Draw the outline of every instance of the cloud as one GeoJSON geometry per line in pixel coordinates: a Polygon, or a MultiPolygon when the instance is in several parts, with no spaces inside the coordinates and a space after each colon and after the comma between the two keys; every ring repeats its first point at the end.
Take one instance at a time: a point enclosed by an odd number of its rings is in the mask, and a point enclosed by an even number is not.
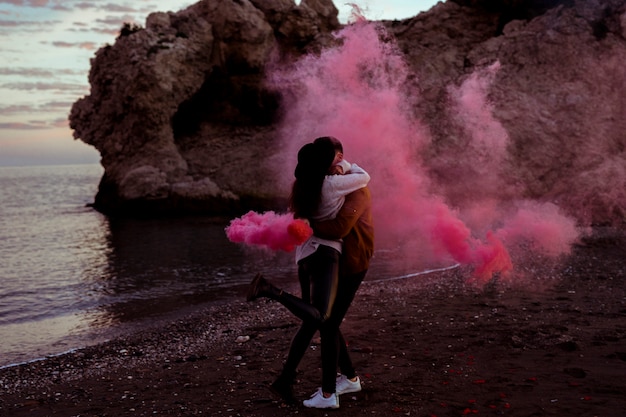
{"type": "Polygon", "coordinates": [[[73,9],[61,4],[57,4],[53,6],[52,9],[58,11],[71,12],[73,9]]]}
{"type": "Polygon", "coordinates": [[[117,4],[113,4],[109,3],[101,7],[102,10],[105,10],[111,12],[136,13],[137,9],[130,7],[117,4]]]}
{"type": "Polygon", "coordinates": [[[121,27],[122,23],[127,22],[135,22],[136,20],[134,16],[126,14],[127,15],[117,16],[108,16],[102,19],[96,19],[96,22],[99,23],[107,25],[116,25],[121,27]]]}
{"type": "Polygon", "coordinates": [[[23,122],[0,122],[0,130],[41,130],[59,128],[69,128],[69,122],[67,117],[56,117],[53,119],[36,119],[30,120],[23,122]]]}
{"type": "Polygon", "coordinates": [[[49,28],[63,22],[56,20],[41,21],[15,20],[8,20],[0,19],[0,35],[10,35],[12,31],[27,32],[31,33],[34,32],[39,32],[43,30],[49,30],[49,28]],[[10,28],[11,32],[8,32],[10,28]]]}
{"type": "Polygon", "coordinates": [[[84,84],[79,84],[56,82],[14,82],[12,83],[5,83],[0,85],[0,88],[23,91],[32,91],[34,90],[41,91],[58,90],[64,92],[69,92],[67,91],[84,93],[87,88],[84,84]]]}
{"type": "Polygon", "coordinates": [[[120,32],[121,24],[120,22],[119,28],[114,29],[112,28],[97,28],[93,29],[93,33],[94,32],[102,34],[117,36],[120,32]]]}
{"type": "Polygon", "coordinates": [[[66,68],[62,69],[38,68],[16,67],[0,67],[0,76],[16,76],[24,78],[43,78],[72,76],[83,76],[85,72],[82,70],[66,68]]]}
{"type": "Polygon", "coordinates": [[[0,130],[39,130],[48,129],[54,127],[48,124],[48,122],[40,121],[31,121],[26,123],[16,122],[0,123],[0,130]]]}
{"type": "Polygon", "coordinates": [[[45,77],[49,77],[54,75],[53,71],[49,69],[35,68],[24,68],[0,67],[0,75],[16,75],[26,77],[38,77],[36,78],[45,77]]]}
{"type": "Polygon", "coordinates": [[[81,9],[97,9],[98,7],[95,3],[87,2],[82,2],[74,5],[74,8],[81,9]]]}
{"type": "MultiPolygon", "coordinates": [[[[71,42],[59,41],[55,41],[50,43],[55,47],[68,48],[75,48],[89,50],[95,50],[99,48],[99,45],[94,42],[71,42]]],[[[43,44],[48,44],[48,42],[40,42],[43,44]]]]}
{"type": "Polygon", "coordinates": [[[0,106],[0,116],[3,116],[21,114],[30,113],[34,111],[34,110],[33,106],[29,105],[11,105],[7,106],[0,106]]]}
{"type": "MultiPolygon", "coordinates": [[[[25,7],[40,8],[48,7],[51,2],[48,0],[0,0],[0,4],[11,4],[15,6],[25,7]]],[[[52,4],[50,4],[50,8],[57,10],[72,10],[64,5],[57,1],[52,4]]]]}
{"type": "MultiPolygon", "coordinates": [[[[157,10],[152,8],[147,10],[138,9],[131,3],[118,2],[100,3],[91,1],[67,2],[44,0],[0,0],[0,4],[8,3],[21,8],[18,12],[7,12],[6,16],[12,16],[13,18],[0,19],[0,37],[7,37],[12,38],[15,32],[27,33],[40,32],[50,32],[51,27],[69,23],[65,19],[40,21],[33,17],[33,13],[26,10],[36,8],[47,8],[58,13],[54,14],[55,17],[70,16],[80,16],[82,11],[84,15],[98,14],[103,17],[94,19],[90,18],[86,21],[75,21],[71,23],[72,27],[64,30],[71,32],[91,33],[97,36],[118,36],[123,23],[138,23],[143,21],[147,13],[157,10]],[[23,21],[19,18],[29,18],[23,21]]],[[[94,42],[56,42],[54,46],[82,49],[92,51],[98,49],[99,45],[94,42]]]]}
{"type": "MultiPolygon", "coordinates": [[[[0,28],[7,28],[16,27],[20,25],[21,23],[28,24],[29,22],[22,22],[18,21],[10,20],[6,20],[2,19],[1,21],[0,19],[0,28]]],[[[31,22],[29,23],[37,23],[35,22],[31,22]]]]}
{"type": "Polygon", "coordinates": [[[72,106],[74,102],[72,101],[53,101],[45,103],[42,107],[43,107],[47,109],[54,108],[59,108],[68,109],[72,106]]]}
{"type": "Polygon", "coordinates": [[[69,128],[69,121],[67,117],[63,117],[65,118],[58,118],[53,121],[52,120],[51,127],[69,128]]]}
{"type": "Polygon", "coordinates": [[[64,111],[69,111],[74,102],[69,101],[50,101],[41,105],[24,104],[0,106],[0,116],[11,116],[23,114],[44,113],[64,111]]]}
{"type": "Polygon", "coordinates": [[[9,20],[0,20],[0,27],[16,27],[24,25],[39,25],[46,22],[34,21],[29,21],[9,20]]]}
{"type": "Polygon", "coordinates": [[[0,0],[0,4],[4,3],[11,4],[15,6],[36,7],[46,7],[48,4],[48,0],[0,0]]]}
{"type": "Polygon", "coordinates": [[[65,68],[63,69],[57,69],[55,70],[58,75],[84,75],[84,71],[82,70],[78,70],[69,68],[65,68]]]}
{"type": "Polygon", "coordinates": [[[90,9],[101,10],[113,13],[135,13],[139,11],[136,8],[123,4],[110,3],[103,5],[93,2],[80,2],[73,5],[72,8],[75,9],[87,10],[90,9]]]}
{"type": "Polygon", "coordinates": [[[98,27],[93,27],[93,25],[83,22],[72,22],[73,27],[68,28],[67,31],[71,33],[89,34],[94,33],[100,38],[102,34],[111,35],[118,35],[122,22],[113,26],[108,27],[104,26],[98,27]]]}

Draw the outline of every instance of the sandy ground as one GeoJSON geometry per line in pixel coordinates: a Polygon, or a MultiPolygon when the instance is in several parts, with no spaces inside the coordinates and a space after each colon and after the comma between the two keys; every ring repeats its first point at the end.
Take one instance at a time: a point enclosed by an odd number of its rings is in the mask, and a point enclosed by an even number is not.
{"type": "MultiPolygon", "coordinates": [[[[278,373],[298,323],[279,305],[265,300],[249,303],[237,302],[198,310],[161,327],[35,363],[0,370],[0,416],[147,416],[164,415],[255,416],[326,415],[419,416],[587,416],[622,417],[626,414],[626,239],[616,236],[590,238],[575,247],[572,256],[553,266],[530,260],[517,268],[521,275],[510,282],[500,279],[480,288],[465,283],[469,272],[461,268],[387,283],[364,283],[342,327],[363,383],[363,392],[341,396],[339,410],[314,410],[282,404],[266,388],[278,373]]],[[[319,345],[313,343],[302,364],[295,389],[298,399],[306,399],[320,383],[319,345]]]]}

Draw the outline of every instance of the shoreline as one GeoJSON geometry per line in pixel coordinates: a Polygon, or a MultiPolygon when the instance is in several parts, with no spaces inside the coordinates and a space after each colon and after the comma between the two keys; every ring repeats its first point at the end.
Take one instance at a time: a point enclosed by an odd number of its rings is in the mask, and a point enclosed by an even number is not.
{"type": "MultiPolygon", "coordinates": [[[[84,331],[85,335],[80,338],[88,340],[91,331],[93,338],[99,340],[92,343],[85,343],[81,345],[72,346],[68,346],[58,351],[45,354],[28,359],[20,360],[12,363],[0,364],[0,370],[17,366],[27,365],[38,362],[72,353],[105,343],[131,333],[147,324],[158,327],[175,320],[180,317],[184,317],[199,309],[201,310],[211,306],[215,306],[227,303],[241,301],[241,296],[237,299],[226,297],[223,298],[217,297],[215,299],[184,306],[177,309],[140,318],[128,323],[120,323],[110,328],[106,328],[89,330],[84,331]]],[[[388,283],[399,280],[408,279],[429,274],[441,272],[458,268],[460,264],[455,264],[450,266],[423,270],[418,272],[408,274],[373,280],[366,280],[363,285],[386,282],[388,283]]],[[[285,289],[294,293],[298,291],[297,286],[292,283],[285,285],[285,289]]],[[[241,292],[246,290],[246,286],[238,285],[231,288],[231,292],[241,292]]]]}
{"type": "MultiPolygon", "coordinates": [[[[225,308],[230,310],[233,305],[239,306],[245,297],[241,296],[238,300],[230,300],[226,299],[185,307],[177,311],[173,311],[152,317],[155,322],[149,325],[156,330],[143,330],[142,333],[158,332],[175,322],[180,321],[198,320],[197,316],[210,315],[212,311],[219,311],[225,308]]],[[[83,351],[98,349],[102,346],[114,343],[118,340],[123,339],[130,343],[136,343],[131,331],[116,329],[111,332],[114,336],[99,342],[83,346],[73,347],[57,353],[50,354],[16,363],[12,363],[0,366],[0,373],[4,370],[16,367],[22,367],[46,361],[73,355],[81,355],[83,351]]],[[[367,280],[363,282],[362,287],[379,284],[384,285],[391,282],[446,272],[459,268],[459,263],[450,266],[430,269],[408,274],[393,277],[374,280],[367,280]]],[[[276,305],[272,308],[277,310],[274,314],[282,317],[281,307],[276,305]]],[[[137,323],[132,324],[129,328],[138,327],[148,319],[144,318],[137,323]]],[[[292,285],[284,288],[295,293],[297,285],[292,285]]],[[[284,319],[289,319],[289,314],[284,314],[284,319]]],[[[241,293],[244,294],[246,287],[242,287],[241,293]]]]}
{"type": "Polygon", "coordinates": [[[78,347],[69,349],[65,351],[54,354],[50,354],[45,356],[32,359],[16,363],[11,363],[4,365],[0,365],[0,371],[13,367],[29,365],[38,362],[43,361],[57,357],[67,355],[86,348],[86,346],[78,347]]]}
{"type": "MultiPolygon", "coordinates": [[[[573,254],[563,262],[542,270],[528,263],[526,277],[517,282],[493,282],[482,288],[466,285],[468,271],[461,267],[388,283],[370,282],[362,286],[342,327],[364,386],[363,392],[341,396],[337,415],[352,415],[359,410],[376,415],[458,416],[471,414],[520,416],[539,415],[582,415],[622,416],[626,401],[623,377],[626,373],[626,267],[624,263],[624,240],[608,241],[600,239],[575,247],[573,254]]],[[[298,322],[279,304],[267,301],[246,302],[239,301],[200,308],[156,327],[37,362],[0,369],[0,415],[35,416],[208,415],[274,416],[302,414],[321,415],[327,411],[305,409],[302,405],[284,406],[266,390],[279,371],[298,322]]],[[[320,383],[319,345],[314,342],[302,362],[295,390],[298,400],[306,399],[320,383]]]]}

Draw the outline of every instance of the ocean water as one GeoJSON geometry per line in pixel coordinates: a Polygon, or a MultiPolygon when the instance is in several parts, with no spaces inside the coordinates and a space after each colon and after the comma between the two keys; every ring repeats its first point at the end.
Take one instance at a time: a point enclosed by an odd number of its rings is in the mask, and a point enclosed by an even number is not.
{"type": "MultiPolygon", "coordinates": [[[[251,249],[228,241],[224,231],[230,219],[205,217],[193,217],[145,220],[112,218],[103,215],[87,205],[93,201],[103,169],[98,165],[74,165],[68,166],[0,167],[0,368],[36,360],[100,342],[152,326],[203,305],[243,299],[248,284],[257,272],[262,272],[283,288],[297,292],[296,268],[293,253],[273,252],[251,249]]],[[[415,253],[415,261],[398,259],[398,251],[377,248],[366,281],[394,280],[412,278],[425,272],[419,254],[415,253]]]]}
{"type": "Polygon", "coordinates": [[[247,284],[257,271],[264,271],[279,281],[293,281],[295,267],[292,254],[270,254],[247,249],[228,241],[224,232],[228,220],[199,217],[156,220],[129,220],[108,218],[87,206],[94,198],[103,169],[98,165],[0,167],[0,367],[38,359],[105,340],[125,332],[129,332],[203,303],[221,302],[243,297],[247,284]]]}

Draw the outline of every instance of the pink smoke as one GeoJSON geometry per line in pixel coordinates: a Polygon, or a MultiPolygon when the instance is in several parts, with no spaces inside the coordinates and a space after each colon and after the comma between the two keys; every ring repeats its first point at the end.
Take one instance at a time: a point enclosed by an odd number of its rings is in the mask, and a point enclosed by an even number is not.
{"type": "Polygon", "coordinates": [[[577,241],[579,234],[574,220],[563,215],[555,204],[525,201],[519,203],[519,206],[513,214],[505,220],[505,225],[495,232],[501,239],[511,245],[530,245],[532,250],[550,257],[554,257],[570,252],[572,243],[577,241]]]}
{"type": "MultiPolygon", "coordinates": [[[[454,209],[446,202],[445,191],[437,191],[421,156],[431,146],[428,131],[412,114],[407,98],[418,94],[408,88],[409,70],[402,57],[381,26],[364,21],[358,21],[336,33],[341,45],[302,58],[294,66],[276,68],[269,80],[283,95],[285,112],[281,129],[284,147],[279,158],[287,172],[292,173],[298,148],[318,136],[333,135],[343,142],[345,159],[357,163],[370,173],[377,241],[377,247],[403,251],[398,255],[410,257],[419,245],[431,262],[450,260],[474,267],[475,276],[485,282],[495,273],[508,274],[514,267],[508,248],[524,240],[536,242],[534,247],[553,257],[566,252],[576,235],[573,223],[556,211],[539,205],[526,205],[513,212],[502,207],[510,205],[511,189],[504,195],[501,190],[506,188],[500,179],[506,157],[508,138],[506,131],[494,117],[486,96],[488,88],[499,67],[497,63],[478,73],[471,75],[461,86],[450,88],[451,110],[467,132],[469,148],[466,165],[477,168],[472,174],[455,178],[456,187],[475,197],[454,209]],[[465,223],[464,218],[472,218],[471,226],[465,223]],[[552,216],[548,219],[540,217],[547,212],[552,216]]],[[[460,161],[467,156],[463,153],[451,155],[451,162],[460,161]]],[[[277,178],[289,178],[286,184],[293,180],[282,169],[277,178]]]]}
{"type": "Polygon", "coordinates": [[[486,236],[487,242],[479,244],[474,253],[474,263],[476,267],[474,271],[474,277],[481,283],[487,282],[494,274],[499,273],[505,276],[514,268],[509,254],[503,243],[489,231],[486,236]]]}
{"type": "Polygon", "coordinates": [[[471,236],[471,230],[445,206],[439,206],[437,219],[432,227],[431,234],[432,244],[445,254],[449,254],[457,262],[467,265],[474,265],[474,277],[481,282],[486,282],[496,273],[507,275],[513,268],[512,262],[508,252],[501,240],[491,232],[487,232],[485,243],[471,236]]]}
{"type": "Polygon", "coordinates": [[[232,220],[229,226],[225,229],[227,236],[232,242],[239,243],[266,248],[276,251],[281,250],[288,252],[293,251],[295,247],[308,239],[312,234],[312,230],[306,222],[300,219],[294,219],[291,213],[283,214],[277,214],[270,211],[261,214],[251,211],[239,218],[232,220]]]}

